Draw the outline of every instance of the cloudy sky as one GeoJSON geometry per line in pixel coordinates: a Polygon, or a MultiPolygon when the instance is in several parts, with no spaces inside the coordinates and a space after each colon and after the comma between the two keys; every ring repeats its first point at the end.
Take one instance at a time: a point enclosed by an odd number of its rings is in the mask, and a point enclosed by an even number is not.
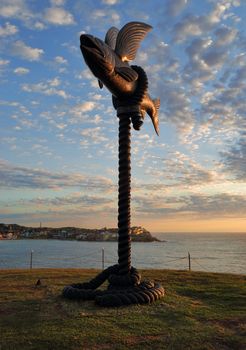
{"type": "Polygon", "coordinates": [[[96,79],[92,76],[84,62],[79,47],[79,37],[81,33],[89,33],[103,39],[108,28],[113,25],[120,28],[129,21],[141,21],[154,26],[143,41],[134,63],[142,66],[148,74],[150,95],[161,99],[160,116],[160,137],[156,136],[148,116],[140,132],[132,131],[132,225],[142,225],[152,232],[191,231],[201,232],[246,231],[246,158],[245,125],[246,45],[245,28],[246,0],[93,0],[45,0],[41,1],[23,0],[0,0],[0,144],[0,222],[38,226],[41,221],[44,226],[117,227],[117,162],[118,122],[111,104],[111,96],[105,88],[100,91],[96,79]]]}

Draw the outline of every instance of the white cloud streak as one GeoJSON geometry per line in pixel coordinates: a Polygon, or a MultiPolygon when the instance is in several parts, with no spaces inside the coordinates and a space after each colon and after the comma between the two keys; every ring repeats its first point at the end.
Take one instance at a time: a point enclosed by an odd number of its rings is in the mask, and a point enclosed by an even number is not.
{"type": "Polygon", "coordinates": [[[11,62],[8,60],[0,59],[0,66],[5,66],[9,64],[11,62]]]}
{"type": "Polygon", "coordinates": [[[17,33],[18,32],[18,28],[14,25],[13,25],[8,22],[7,23],[6,21],[5,26],[0,26],[0,37],[4,37],[13,35],[17,33]]]}
{"type": "Polygon", "coordinates": [[[62,65],[65,64],[69,63],[68,62],[64,57],[60,56],[56,56],[55,58],[55,62],[62,65]]]}
{"type": "Polygon", "coordinates": [[[13,165],[3,160],[0,160],[0,187],[4,189],[5,188],[18,188],[41,189],[61,189],[70,187],[85,188],[89,188],[92,190],[106,191],[111,190],[112,186],[112,182],[104,177],[96,176],[89,176],[85,174],[71,173],[67,173],[58,172],[60,173],[52,172],[47,170],[27,168],[27,167],[13,165]]]}
{"type": "Polygon", "coordinates": [[[71,25],[75,24],[75,21],[73,16],[71,13],[60,7],[52,7],[46,9],[44,14],[44,18],[47,22],[51,24],[60,26],[67,25],[71,25]]]}
{"type": "Polygon", "coordinates": [[[14,69],[14,73],[18,75],[24,75],[29,73],[31,71],[27,68],[21,67],[16,67],[18,68],[14,69]]]}
{"type": "Polygon", "coordinates": [[[70,97],[65,91],[61,89],[57,89],[57,88],[61,83],[59,79],[55,78],[51,80],[47,80],[46,82],[42,82],[35,84],[22,84],[21,88],[22,88],[23,91],[31,93],[35,92],[36,93],[40,93],[49,96],[56,95],[61,97],[64,99],[66,99],[70,97]]]}
{"type": "Polygon", "coordinates": [[[181,12],[185,7],[188,3],[188,0],[168,0],[166,6],[166,12],[168,16],[176,16],[180,14],[181,12]]]}
{"type": "Polygon", "coordinates": [[[44,53],[44,50],[39,48],[34,48],[27,45],[22,41],[20,39],[12,44],[10,51],[11,53],[12,54],[21,58],[25,60],[32,61],[39,61],[44,53]]]}

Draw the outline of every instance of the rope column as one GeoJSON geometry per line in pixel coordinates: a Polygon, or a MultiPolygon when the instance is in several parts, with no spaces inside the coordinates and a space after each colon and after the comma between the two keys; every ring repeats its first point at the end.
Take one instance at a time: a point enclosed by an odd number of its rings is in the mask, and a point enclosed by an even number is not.
{"type": "Polygon", "coordinates": [[[131,198],[131,140],[131,120],[128,114],[121,114],[117,117],[119,117],[119,165],[118,169],[119,173],[118,190],[118,253],[119,275],[129,274],[131,267],[131,239],[130,235],[131,223],[130,202],[131,198]]]}

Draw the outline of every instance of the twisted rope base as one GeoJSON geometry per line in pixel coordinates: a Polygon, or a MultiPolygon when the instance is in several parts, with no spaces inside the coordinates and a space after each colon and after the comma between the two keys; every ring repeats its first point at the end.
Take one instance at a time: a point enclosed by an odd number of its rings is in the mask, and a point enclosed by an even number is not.
{"type": "Polygon", "coordinates": [[[149,304],[163,297],[165,292],[163,287],[160,284],[149,281],[145,281],[141,282],[141,277],[139,273],[135,268],[131,267],[130,273],[123,275],[118,274],[119,270],[119,265],[113,265],[104,270],[89,282],[73,284],[65,287],[62,293],[64,298],[76,300],[95,300],[96,304],[103,307],[116,307],[133,304],[149,304]],[[97,290],[98,287],[106,281],[107,279],[109,283],[107,290],[97,290]]]}

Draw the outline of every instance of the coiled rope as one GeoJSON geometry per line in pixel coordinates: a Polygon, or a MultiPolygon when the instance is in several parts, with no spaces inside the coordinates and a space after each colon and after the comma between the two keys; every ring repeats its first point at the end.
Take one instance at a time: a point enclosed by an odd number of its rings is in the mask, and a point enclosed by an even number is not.
{"type": "Polygon", "coordinates": [[[141,282],[141,277],[138,271],[132,267],[130,273],[123,275],[119,275],[119,265],[113,265],[104,270],[93,279],[91,281],[83,283],[72,284],[64,288],[62,294],[66,299],[81,300],[94,300],[97,305],[105,307],[116,307],[133,304],[149,304],[159,299],[164,296],[164,288],[159,283],[155,283],[151,281],[145,281],[141,282]],[[96,289],[106,281],[107,279],[109,283],[107,290],[96,289]]]}

